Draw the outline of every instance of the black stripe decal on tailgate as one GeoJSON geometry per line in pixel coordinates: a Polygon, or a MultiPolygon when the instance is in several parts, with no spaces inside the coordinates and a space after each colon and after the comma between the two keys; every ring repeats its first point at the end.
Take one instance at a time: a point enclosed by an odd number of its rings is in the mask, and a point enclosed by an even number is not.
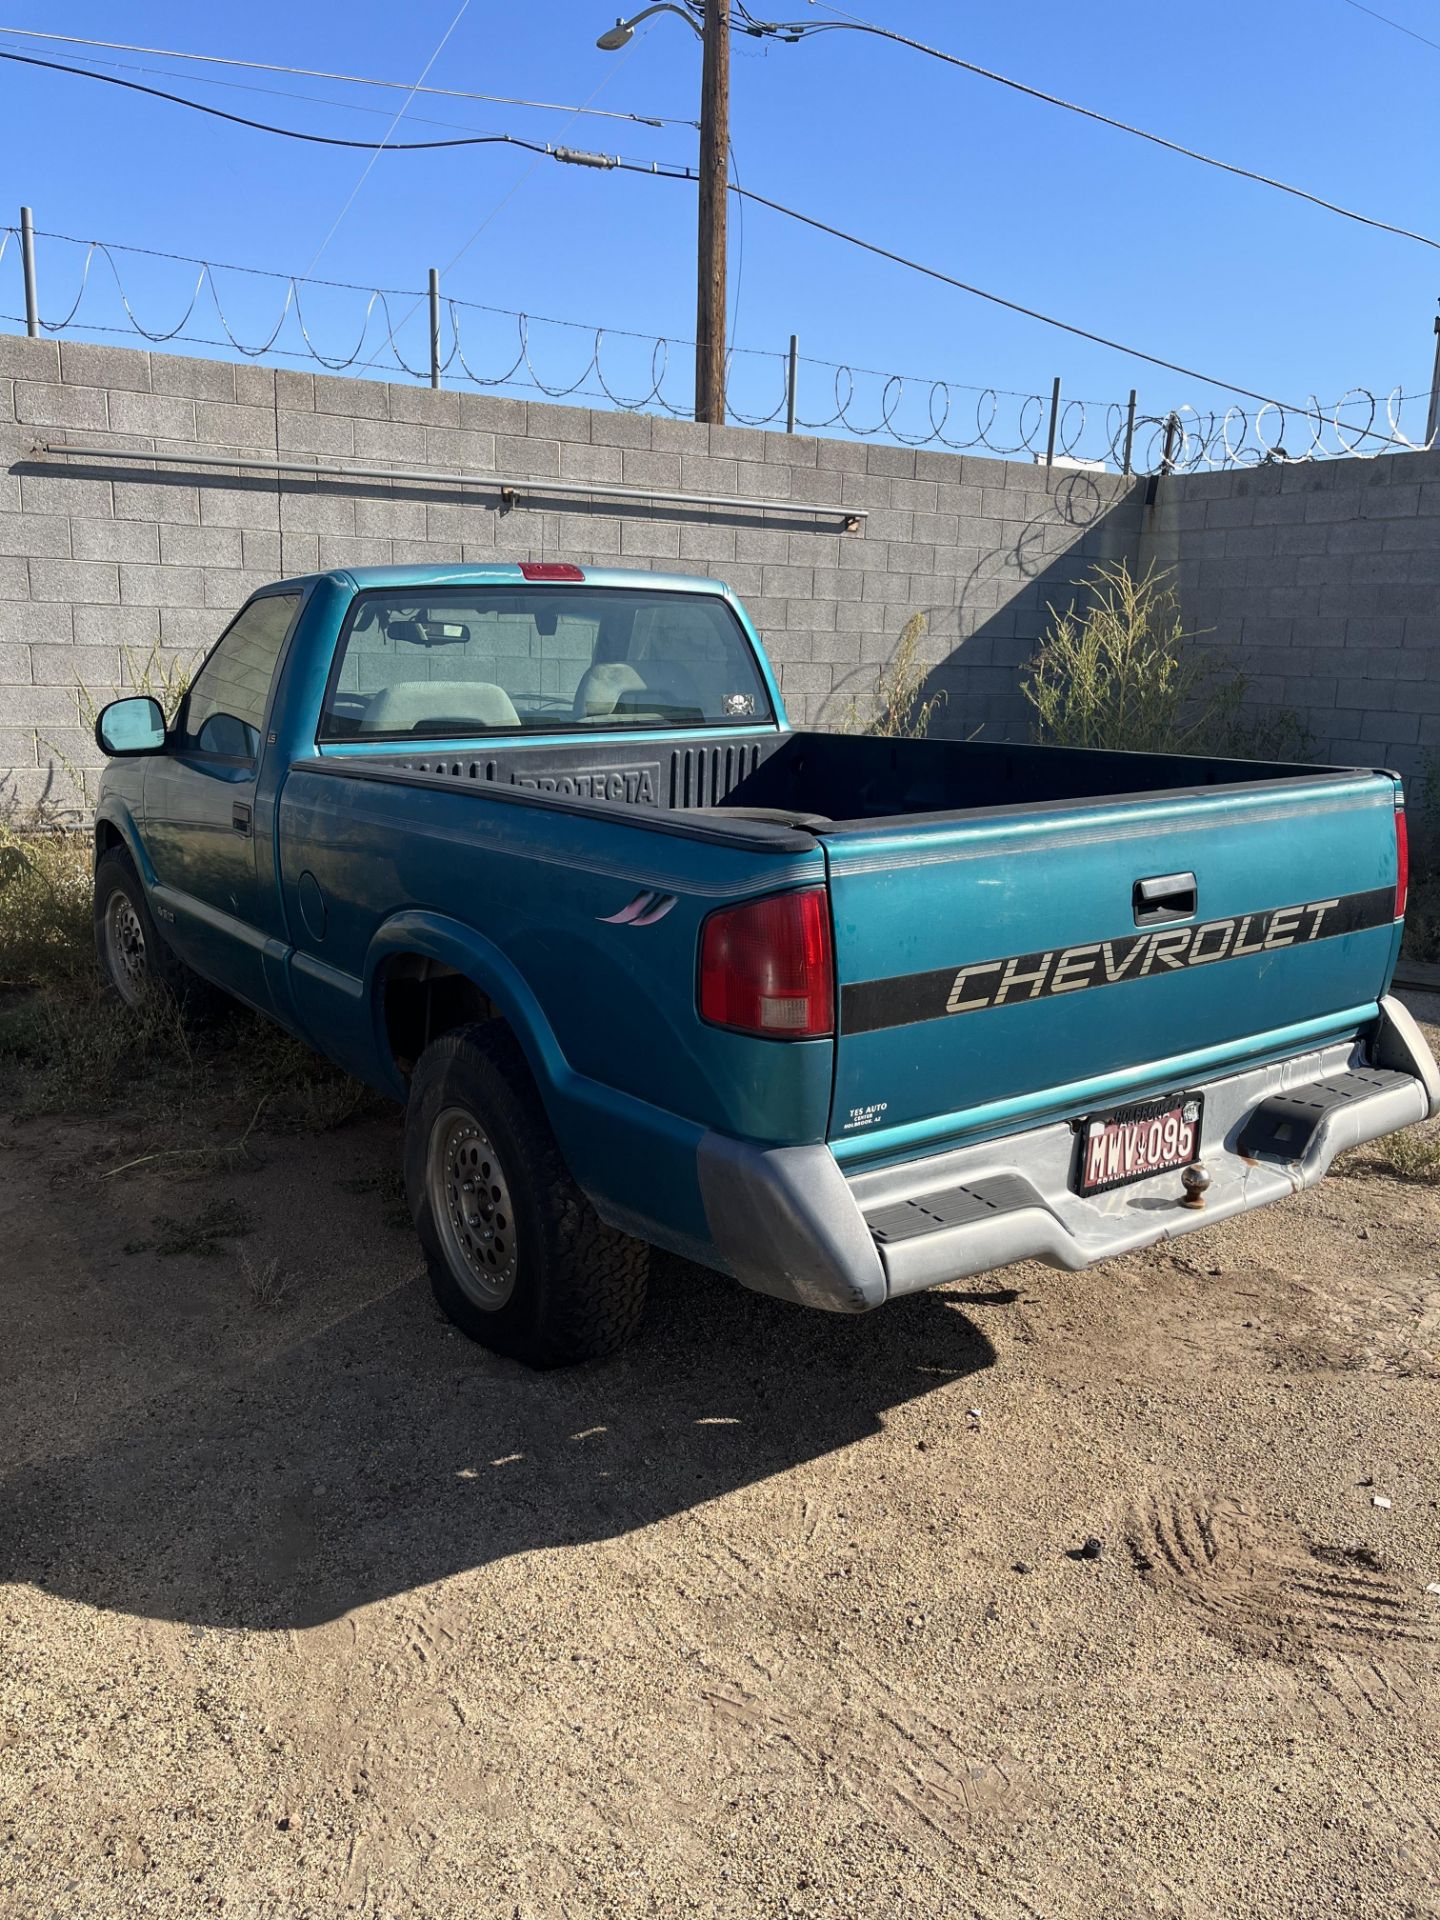
{"type": "Polygon", "coordinates": [[[863,1033],[1124,983],[1173,971],[1239,959],[1390,924],[1394,920],[1395,888],[1383,888],[1196,924],[1160,928],[1113,939],[845,985],[841,988],[841,1032],[863,1033]]]}

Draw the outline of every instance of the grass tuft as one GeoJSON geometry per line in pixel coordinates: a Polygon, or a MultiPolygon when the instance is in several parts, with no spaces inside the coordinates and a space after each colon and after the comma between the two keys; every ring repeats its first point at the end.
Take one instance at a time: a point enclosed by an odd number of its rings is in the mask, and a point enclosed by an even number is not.
{"type": "Polygon", "coordinates": [[[379,1172],[342,1179],[336,1183],[341,1190],[353,1194],[377,1194],[385,1204],[381,1219],[385,1225],[408,1230],[413,1224],[403,1173],[394,1169],[387,1169],[379,1172]]]}
{"type": "Polygon", "coordinates": [[[222,1252],[224,1241],[249,1235],[254,1227],[244,1209],[234,1200],[220,1199],[209,1202],[189,1218],[163,1214],[156,1215],[152,1222],[155,1239],[127,1243],[124,1250],[127,1254],[153,1252],[162,1257],[190,1256],[213,1257],[222,1252]]]}
{"type": "Polygon", "coordinates": [[[1388,1137],[1376,1145],[1373,1151],[1373,1164],[1393,1177],[1415,1184],[1440,1185],[1440,1133],[1428,1133],[1412,1128],[1388,1137]]]}
{"type": "Polygon", "coordinates": [[[0,986],[11,987],[77,981],[90,977],[94,969],[92,919],[93,849],[89,835],[61,832],[22,832],[0,822],[0,986]]]}
{"type": "Polygon", "coordinates": [[[174,1002],[160,995],[144,1008],[132,1010],[94,983],[0,998],[0,1096],[22,1113],[86,1112],[95,1114],[122,1109],[146,1125],[146,1138],[134,1162],[181,1154],[216,1166],[246,1159],[256,1134],[321,1135],[364,1113],[381,1110],[379,1096],[264,1019],[239,1009],[216,1030],[196,1033],[174,1002]],[[211,1137],[216,1126],[232,1130],[234,1138],[220,1145],[211,1137]]]}
{"type": "Polygon", "coordinates": [[[130,1009],[92,980],[25,994],[0,1005],[0,1086],[27,1112],[104,1111],[142,1090],[173,1102],[194,1090],[199,1066],[191,1039],[175,1004],[162,996],[140,1009],[130,1009]]]}
{"type": "Polygon", "coordinates": [[[892,658],[879,668],[863,699],[853,696],[842,710],[837,727],[841,733],[914,738],[927,737],[933,720],[949,697],[944,690],[925,696],[931,669],[921,655],[920,646],[929,625],[925,614],[917,612],[905,623],[892,658]]]}
{"type": "Polygon", "coordinates": [[[278,1257],[263,1262],[253,1261],[245,1248],[239,1248],[239,1260],[252,1306],[258,1311],[277,1311],[287,1304],[293,1291],[293,1276],[281,1268],[278,1257]]]}
{"type": "Polygon", "coordinates": [[[1221,656],[1198,645],[1198,634],[1185,627],[1174,571],[1150,565],[1138,579],[1123,560],[1093,563],[1080,597],[1062,612],[1049,605],[1050,625],[1019,689],[1034,710],[1033,732],[1037,742],[1062,746],[1306,761],[1314,757],[1314,737],[1293,710],[1242,711],[1248,686],[1245,674],[1224,669],[1221,656]]]}
{"type": "Polygon", "coordinates": [[[1366,1177],[1387,1177],[1411,1184],[1440,1186],[1440,1129],[1414,1126],[1345,1155],[1337,1164],[1338,1170],[1366,1177]]]}
{"type": "Polygon", "coordinates": [[[270,1133],[317,1134],[332,1131],[357,1115],[378,1106],[379,1096],[310,1049],[306,1044],[270,1022],[238,1010],[221,1042],[232,1052],[240,1083],[262,1103],[264,1129],[270,1133]]]}

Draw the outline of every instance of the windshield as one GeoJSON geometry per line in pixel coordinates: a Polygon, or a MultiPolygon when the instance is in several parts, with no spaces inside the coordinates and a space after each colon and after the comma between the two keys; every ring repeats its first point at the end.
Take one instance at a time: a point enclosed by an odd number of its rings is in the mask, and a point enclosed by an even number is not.
{"type": "Polygon", "coordinates": [[[773,720],[772,707],[747,637],[728,604],[713,594],[602,588],[486,585],[461,588],[403,588],[358,597],[337,650],[321,722],[321,739],[433,736],[526,730],[556,731],[673,726],[743,726],[773,720]]]}

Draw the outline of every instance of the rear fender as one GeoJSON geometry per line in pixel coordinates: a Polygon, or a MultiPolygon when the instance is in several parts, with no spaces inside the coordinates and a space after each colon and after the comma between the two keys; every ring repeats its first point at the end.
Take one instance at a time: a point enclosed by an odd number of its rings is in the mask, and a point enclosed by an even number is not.
{"type": "Polygon", "coordinates": [[[373,1057],[380,1067],[375,1082],[403,1103],[408,1090],[391,1054],[383,1007],[383,970],[388,959],[397,954],[417,954],[453,968],[476,985],[511,1026],[523,1050],[569,1171],[608,1223],[692,1259],[724,1265],[712,1242],[699,1188],[697,1152],[701,1129],[697,1124],[574,1071],[534,993],[508,957],[482,934],[445,916],[409,910],[391,917],[377,932],[368,953],[363,991],[370,1011],[373,1057]]]}
{"type": "Polygon", "coordinates": [[[374,1045],[389,1089],[402,1102],[406,1097],[406,1084],[391,1054],[384,1013],[383,975],[388,960],[399,954],[416,954],[454,969],[481,989],[512,1027],[549,1109],[554,1092],[571,1072],[539,1002],[514,965],[496,945],[472,929],[443,915],[411,910],[391,917],[378,929],[367,954],[364,992],[370,1012],[374,1045]]]}

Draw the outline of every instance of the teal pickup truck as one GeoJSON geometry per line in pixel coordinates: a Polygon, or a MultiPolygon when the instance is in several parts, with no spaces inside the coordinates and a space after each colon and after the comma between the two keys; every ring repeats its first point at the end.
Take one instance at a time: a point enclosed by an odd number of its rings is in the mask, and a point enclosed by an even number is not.
{"type": "Polygon", "coordinates": [[[172,725],[144,696],[110,704],[96,723],[108,764],[96,817],[95,920],[101,963],[123,999],[222,988],[407,1106],[406,1186],[439,1301],[469,1335],[538,1366],[611,1351],[643,1312],[649,1246],[667,1248],[785,1300],[846,1312],[1028,1257],[1075,1269],[1286,1196],[1323,1176],[1337,1152],[1440,1110],[1438,1070],[1408,1012],[1389,995],[1407,884],[1402,791],[1388,772],[792,731],[762,647],[740,603],[720,582],[555,563],[337,571],[257,592],[217,641],[172,725]]]}

